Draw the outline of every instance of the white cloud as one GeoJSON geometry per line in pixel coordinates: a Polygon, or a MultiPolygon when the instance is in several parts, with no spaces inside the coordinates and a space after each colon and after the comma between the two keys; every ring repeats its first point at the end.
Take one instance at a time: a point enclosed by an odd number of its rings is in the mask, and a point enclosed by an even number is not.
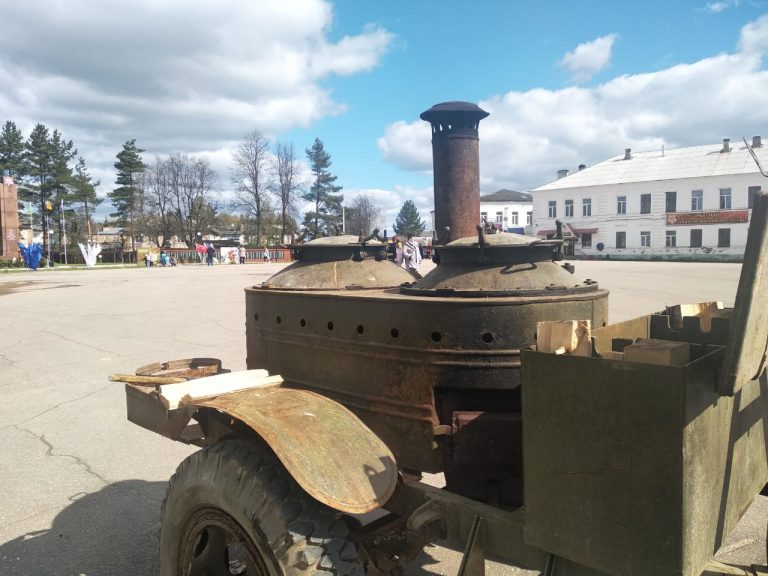
{"type": "Polygon", "coordinates": [[[178,152],[193,154],[224,150],[256,127],[267,136],[310,125],[325,117],[343,113],[346,107],[323,86],[328,77],[365,73],[378,65],[394,39],[392,33],[372,26],[334,42],[330,37],[334,11],[328,0],[223,0],[214,3],[203,0],[142,0],[111,2],[39,0],[9,3],[3,10],[3,30],[0,36],[0,121],[13,120],[26,136],[38,121],[62,132],[67,139],[72,139],[106,189],[112,188],[114,156],[125,141],[134,137],[149,156],[178,152]]]}
{"type": "MultiPolygon", "coordinates": [[[[481,192],[486,193],[505,188],[525,191],[553,180],[558,169],[575,169],[581,163],[590,165],[623,152],[625,148],[647,150],[717,143],[727,136],[736,141],[745,136],[759,135],[768,125],[768,109],[764,104],[764,94],[768,93],[768,72],[762,66],[762,58],[768,49],[768,15],[742,28],[738,52],[720,55],[650,73],[620,76],[592,88],[570,87],[559,90],[534,89],[490,96],[477,104],[491,114],[480,125],[481,192]]],[[[397,122],[389,126],[378,143],[383,156],[404,169],[431,170],[431,148],[428,124],[420,122],[397,122]]]]}
{"type": "Polygon", "coordinates": [[[725,0],[719,1],[709,2],[705,4],[704,10],[709,13],[718,14],[732,7],[737,7],[739,4],[739,0],[725,0]]]}
{"type": "Polygon", "coordinates": [[[560,65],[568,69],[574,82],[584,82],[589,80],[596,74],[607,66],[610,62],[613,46],[618,36],[615,34],[609,34],[581,44],[577,46],[574,51],[566,53],[560,62],[560,65]]]}

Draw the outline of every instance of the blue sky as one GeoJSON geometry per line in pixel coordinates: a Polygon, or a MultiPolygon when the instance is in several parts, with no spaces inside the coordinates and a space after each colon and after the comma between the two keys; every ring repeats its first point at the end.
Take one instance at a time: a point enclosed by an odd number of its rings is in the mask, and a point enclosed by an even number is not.
{"type": "Polygon", "coordinates": [[[73,139],[95,175],[102,179],[101,194],[112,188],[114,156],[129,137],[146,150],[145,159],[177,152],[208,157],[226,191],[232,148],[254,128],[280,141],[291,141],[301,153],[317,136],[324,142],[348,203],[358,194],[368,194],[382,207],[382,226],[389,228],[404,199],[413,199],[426,219],[431,206],[431,153],[428,127],[417,116],[438,101],[459,100],[473,101],[492,113],[480,126],[481,193],[504,188],[528,190],[552,180],[558,169],[599,162],[630,147],[637,150],[716,143],[723,138],[768,134],[768,79],[763,58],[768,50],[768,3],[760,1],[592,2],[413,1],[231,0],[141,0],[118,2],[40,0],[5,5],[0,51],[0,121],[13,120],[26,134],[39,121],[73,139]]]}

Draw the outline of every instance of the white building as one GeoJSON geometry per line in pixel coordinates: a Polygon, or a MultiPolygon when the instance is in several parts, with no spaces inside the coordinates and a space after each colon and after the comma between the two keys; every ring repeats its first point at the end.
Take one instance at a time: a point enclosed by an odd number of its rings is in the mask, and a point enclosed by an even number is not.
{"type": "MultiPolygon", "coordinates": [[[[747,147],[741,142],[734,146],[726,139],[723,144],[635,153],[628,149],[623,154],[570,174],[560,171],[558,179],[534,190],[534,236],[554,237],[557,221],[561,222],[567,253],[584,256],[635,259],[693,259],[740,260],[744,252],[752,203],[750,191],[759,191],[766,180],[761,174],[747,147]]],[[[762,166],[768,168],[768,150],[762,146],[760,137],[753,137],[752,147],[762,166]]]]}
{"type": "Polygon", "coordinates": [[[514,232],[522,234],[526,232],[531,233],[533,202],[532,194],[503,189],[491,194],[480,196],[480,203],[481,219],[490,224],[494,224],[498,228],[510,232],[514,232]]]}

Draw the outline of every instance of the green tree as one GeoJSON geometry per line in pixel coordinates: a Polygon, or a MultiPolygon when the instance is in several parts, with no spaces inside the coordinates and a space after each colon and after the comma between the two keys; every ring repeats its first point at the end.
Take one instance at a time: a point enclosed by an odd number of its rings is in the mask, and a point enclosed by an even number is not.
{"type": "Polygon", "coordinates": [[[71,196],[71,200],[82,205],[82,211],[83,219],[87,233],[87,238],[91,239],[91,217],[93,209],[101,203],[103,199],[98,197],[95,188],[100,185],[100,181],[94,182],[89,172],[83,157],[79,157],[72,179],[71,196]]]}
{"type": "Polygon", "coordinates": [[[110,214],[122,226],[128,224],[131,241],[131,252],[135,255],[135,244],[134,223],[136,211],[140,204],[139,190],[136,185],[137,181],[137,174],[145,171],[146,167],[141,157],[143,150],[136,147],[135,138],[125,142],[122,149],[117,155],[117,160],[114,165],[118,172],[115,183],[119,186],[107,194],[115,208],[115,212],[110,214]]]}
{"type": "MultiPolygon", "coordinates": [[[[55,130],[51,134],[46,126],[38,123],[33,129],[24,145],[22,172],[26,175],[20,187],[20,199],[28,201],[38,201],[42,224],[44,253],[48,252],[50,220],[55,210],[67,196],[72,174],[69,163],[77,153],[72,141],[63,139],[61,133],[55,130]]],[[[60,240],[62,231],[60,227],[60,240]]],[[[59,223],[61,227],[61,217],[59,223]]]]}
{"type": "Polygon", "coordinates": [[[311,148],[305,150],[313,176],[313,182],[308,192],[302,195],[303,199],[314,204],[314,209],[305,213],[303,225],[306,235],[309,239],[340,234],[342,229],[342,211],[343,195],[337,194],[343,187],[334,185],[337,177],[328,171],[332,163],[330,154],[325,150],[322,142],[317,137],[311,148]]]}
{"type": "Polygon", "coordinates": [[[50,140],[52,175],[50,181],[52,207],[57,216],[59,247],[59,253],[66,252],[64,222],[65,214],[71,202],[71,192],[73,183],[72,170],[70,163],[77,153],[72,141],[64,140],[59,130],[54,130],[50,140]]]}
{"type": "Polygon", "coordinates": [[[25,144],[22,132],[16,127],[15,123],[11,121],[7,121],[4,125],[0,134],[0,175],[6,174],[12,177],[19,183],[23,176],[24,158],[25,144]]]}
{"type": "Polygon", "coordinates": [[[403,236],[410,234],[416,236],[420,236],[426,228],[426,223],[421,219],[418,211],[413,201],[407,200],[403,205],[397,216],[393,227],[396,234],[403,236]]]}

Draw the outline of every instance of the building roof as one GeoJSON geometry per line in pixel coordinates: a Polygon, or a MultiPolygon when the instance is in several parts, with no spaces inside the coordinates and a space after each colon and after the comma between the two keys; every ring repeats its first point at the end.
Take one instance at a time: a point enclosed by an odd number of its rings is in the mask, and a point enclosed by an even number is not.
{"type": "MultiPolygon", "coordinates": [[[[533,192],[589,187],[622,183],[630,183],[745,174],[759,174],[758,168],[743,142],[731,143],[729,152],[724,152],[721,144],[642,152],[630,152],[630,159],[625,159],[625,154],[618,155],[602,162],[536,188],[533,192]]],[[[764,145],[753,149],[764,169],[768,168],[768,147],[764,145]]]]}
{"type": "Polygon", "coordinates": [[[532,195],[529,193],[513,191],[513,190],[502,189],[490,194],[481,196],[480,197],[480,202],[505,202],[528,203],[532,203],[532,195]]]}
{"type": "Polygon", "coordinates": [[[114,235],[114,236],[118,235],[122,232],[123,228],[113,227],[106,227],[99,231],[94,232],[95,235],[114,235]]]}

